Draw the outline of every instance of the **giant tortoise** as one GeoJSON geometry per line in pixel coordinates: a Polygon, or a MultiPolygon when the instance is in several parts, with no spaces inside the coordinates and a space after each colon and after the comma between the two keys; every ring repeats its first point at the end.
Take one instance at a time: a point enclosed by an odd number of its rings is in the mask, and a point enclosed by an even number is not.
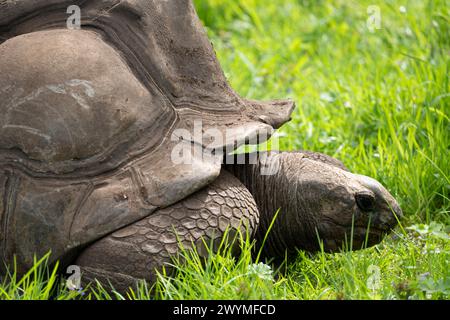
{"type": "Polygon", "coordinates": [[[51,251],[50,262],[59,261],[64,265],[75,264],[81,267],[86,279],[108,280],[119,289],[132,285],[139,279],[155,281],[155,271],[167,265],[181,246],[195,246],[201,254],[208,254],[203,244],[223,239],[224,232],[246,230],[260,246],[271,223],[277,215],[264,247],[265,256],[276,257],[302,250],[315,251],[323,247],[327,252],[339,251],[352,234],[353,247],[376,244],[395,226],[401,211],[396,201],[382,185],[373,179],[349,172],[341,162],[325,155],[307,151],[252,154],[242,157],[231,152],[243,145],[264,142],[278,128],[289,120],[295,104],[289,100],[261,102],[241,98],[230,87],[190,0],[68,0],[1,0],[0,6],[0,249],[2,272],[15,261],[19,274],[32,266],[35,255],[42,256],[51,251]],[[80,26],[68,25],[68,7],[80,8],[80,26]]]}

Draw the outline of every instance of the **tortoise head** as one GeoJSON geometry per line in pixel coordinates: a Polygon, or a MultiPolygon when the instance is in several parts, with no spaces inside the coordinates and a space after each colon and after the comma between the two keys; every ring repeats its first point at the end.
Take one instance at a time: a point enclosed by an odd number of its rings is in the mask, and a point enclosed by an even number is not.
{"type": "Polygon", "coordinates": [[[272,159],[278,159],[280,168],[275,175],[266,176],[261,178],[261,186],[254,192],[261,214],[261,227],[257,238],[262,238],[266,233],[273,218],[273,212],[280,210],[267,239],[265,251],[272,256],[282,255],[286,250],[293,252],[297,249],[301,249],[309,251],[317,251],[321,249],[321,242],[326,253],[338,251],[345,246],[355,249],[372,246],[380,242],[397,224],[398,220],[403,215],[400,207],[395,199],[382,184],[371,178],[349,172],[341,162],[322,154],[307,152],[280,153],[272,159]],[[266,193],[266,200],[258,194],[258,190],[270,190],[271,195],[266,193]]]}
{"type": "Polygon", "coordinates": [[[397,224],[398,219],[402,216],[402,212],[396,200],[381,183],[371,178],[350,172],[341,167],[315,160],[304,159],[302,169],[297,174],[298,212],[310,217],[309,235],[313,237],[313,230],[316,239],[311,239],[311,243],[317,243],[318,236],[323,242],[324,251],[338,251],[345,245],[354,249],[359,249],[365,246],[372,246],[380,242],[386,234],[390,232],[397,224]]]}

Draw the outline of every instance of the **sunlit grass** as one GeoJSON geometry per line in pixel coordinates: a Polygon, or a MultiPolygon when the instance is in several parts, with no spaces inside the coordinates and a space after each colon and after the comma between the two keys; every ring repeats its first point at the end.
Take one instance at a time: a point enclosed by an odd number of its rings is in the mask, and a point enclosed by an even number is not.
{"type": "Polygon", "coordinates": [[[13,276],[8,277],[0,287],[0,299],[72,299],[105,300],[116,299],[120,300],[177,299],[189,300],[234,299],[252,300],[263,299],[419,299],[450,299],[450,237],[443,225],[434,223],[430,225],[415,225],[391,236],[380,245],[357,252],[345,250],[341,253],[329,254],[322,252],[313,255],[300,251],[297,260],[288,264],[274,265],[269,262],[256,260],[252,243],[247,236],[237,238],[241,248],[241,254],[237,257],[225,242],[205,260],[195,251],[182,250],[180,258],[174,259],[175,275],[169,277],[163,271],[159,276],[158,282],[152,287],[142,283],[138,288],[125,293],[119,293],[107,286],[94,283],[88,287],[78,291],[68,290],[63,279],[56,277],[56,268],[50,269],[45,265],[46,259],[41,259],[29,273],[19,280],[13,276]]]}

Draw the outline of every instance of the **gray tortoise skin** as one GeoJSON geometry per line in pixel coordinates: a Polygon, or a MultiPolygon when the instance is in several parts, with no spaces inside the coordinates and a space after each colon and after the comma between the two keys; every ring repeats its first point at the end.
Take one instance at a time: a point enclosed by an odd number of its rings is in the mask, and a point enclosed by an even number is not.
{"type": "Polygon", "coordinates": [[[205,150],[228,150],[269,135],[289,120],[295,106],[291,100],[260,102],[242,98],[231,89],[190,0],[104,0],[100,1],[30,0],[0,1],[0,252],[2,273],[16,260],[18,272],[22,273],[32,266],[34,255],[41,256],[51,251],[50,261],[81,265],[86,280],[110,281],[118,290],[124,290],[141,278],[153,283],[156,271],[166,266],[179,251],[179,241],[186,247],[194,245],[202,255],[207,255],[202,240],[220,241],[225,230],[248,230],[259,244],[276,212],[281,209],[264,249],[267,256],[282,256],[300,249],[314,251],[319,249],[319,236],[326,251],[338,251],[353,230],[354,244],[362,246],[367,233],[368,245],[375,245],[395,226],[401,210],[396,201],[382,185],[375,180],[349,172],[342,163],[325,155],[305,151],[281,153],[262,158],[280,163],[280,170],[274,175],[261,175],[261,161],[251,164],[222,165],[216,158],[195,154],[190,164],[176,164],[170,156],[178,144],[200,147],[205,150]],[[178,129],[193,132],[196,121],[201,121],[205,133],[214,128],[229,138],[224,142],[217,142],[208,137],[175,140],[171,138],[178,129]],[[77,5],[81,10],[81,29],[67,29],[67,7],[77,5]]]}

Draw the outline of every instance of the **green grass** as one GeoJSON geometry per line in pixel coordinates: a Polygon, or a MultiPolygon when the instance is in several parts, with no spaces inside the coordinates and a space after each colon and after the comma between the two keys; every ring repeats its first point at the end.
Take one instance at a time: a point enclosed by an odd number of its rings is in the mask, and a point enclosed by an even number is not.
{"type": "Polygon", "coordinates": [[[51,270],[45,265],[46,258],[41,259],[29,273],[19,280],[12,276],[6,279],[0,287],[0,299],[86,299],[90,300],[107,299],[186,299],[191,300],[208,299],[306,299],[450,299],[450,237],[442,224],[434,223],[430,225],[415,225],[402,232],[398,232],[378,246],[361,251],[353,252],[349,250],[335,254],[320,253],[313,255],[300,252],[296,261],[287,265],[283,264],[276,269],[271,265],[252,259],[252,244],[246,236],[241,242],[242,254],[237,258],[231,253],[230,246],[222,246],[217,254],[211,253],[205,263],[196,252],[182,251],[184,264],[174,261],[177,271],[175,276],[168,277],[161,274],[157,283],[153,288],[148,288],[143,283],[139,289],[124,295],[106,290],[100,284],[93,284],[79,291],[71,291],[66,288],[64,279],[56,277],[57,266],[51,270]]]}
{"type": "MultiPolygon", "coordinates": [[[[383,183],[399,201],[406,215],[403,228],[376,247],[356,252],[347,251],[339,254],[309,254],[300,252],[297,260],[289,264],[282,273],[250,258],[251,243],[245,242],[242,257],[235,258],[226,250],[212,256],[204,266],[195,254],[186,253],[187,263],[181,267],[174,278],[162,277],[152,292],[155,299],[450,299],[450,243],[449,239],[450,211],[450,125],[449,120],[450,22],[450,2],[441,0],[361,1],[338,0],[334,1],[280,0],[274,1],[240,0],[196,0],[196,5],[226,73],[234,88],[245,97],[263,99],[291,97],[298,102],[292,121],[280,130],[281,148],[290,150],[303,149],[323,152],[341,159],[352,171],[371,176],[383,183]],[[369,5],[379,5],[382,20],[381,29],[371,33],[366,26],[369,5]],[[372,280],[377,278],[379,285],[371,288],[372,280]]],[[[7,279],[0,287],[0,298],[47,298],[51,295],[59,299],[81,298],[85,299],[118,298],[98,289],[95,294],[68,292],[54,275],[45,281],[46,268],[36,267],[25,280],[7,279]]],[[[142,289],[129,298],[149,298],[148,290],[142,289]]]]}

